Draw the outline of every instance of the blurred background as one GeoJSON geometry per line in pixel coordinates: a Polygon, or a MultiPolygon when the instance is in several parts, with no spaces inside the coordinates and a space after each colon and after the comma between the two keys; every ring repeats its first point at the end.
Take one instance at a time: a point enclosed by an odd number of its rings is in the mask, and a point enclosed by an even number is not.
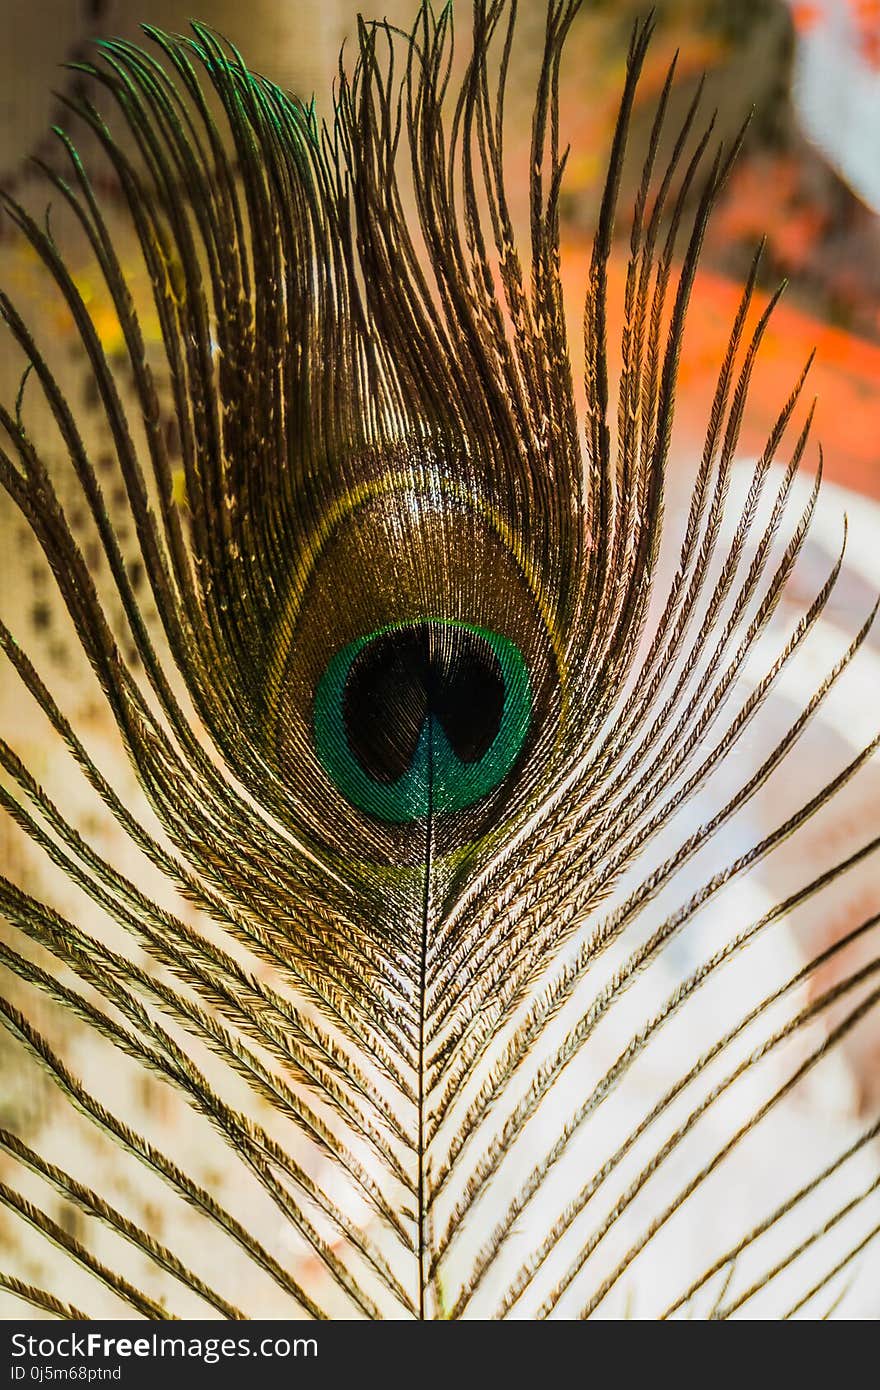
{"type": "MultiPolygon", "coordinates": [[[[639,154],[670,59],[680,50],[674,109],[683,113],[702,74],[707,74],[705,108],[718,110],[718,131],[729,140],[753,110],[742,153],[711,222],[685,341],[670,477],[671,530],[680,523],[718,369],[743,280],[758,240],[767,237],[760,276],[761,304],[784,278],[789,285],[767,335],[740,446],[742,468],[757,455],[810,350],[818,350],[809,388],[819,396],[813,440],[822,443],[827,484],[817,521],[775,623],[787,633],[820,587],[839,546],[845,513],[851,537],[842,576],[806,658],[775,692],[762,725],[742,753],[750,769],[865,621],[880,582],[880,0],[657,0],[657,30],[638,100],[631,161],[611,271],[612,333],[619,336],[629,201],[639,154]]],[[[201,0],[196,11],[184,0],[5,0],[6,41],[0,51],[0,184],[29,202],[42,196],[27,157],[59,158],[49,128],[64,112],[55,93],[76,91],[83,78],[59,66],[88,55],[90,39],[103,34],[136,38],[141,21],[179,32],[193,16],[215,27],[240,48],[250,66],[327,111],[340,47],[354,33],[360,0],[201,0]]],[[[583,286],[632,22],[646,7],[626,0],[586,3],[573,28],[562,73],[561,138],[571,146],[563,203],[562,257],[577,378],[583,286]]],[[[781,805],[798,805],[874,734],[880,704],[880,627],[876,627],[851,675],[841,684],[767,794],[757,798],[732,839],[714,847],[716,862],[778,823],[781,805]]],[[[79,726],[110,747],[106,716],[53,598],[51,583],[23,526],[5,503],[0,509],[4,614],[14,613],[16,634],[29,651],[41,651],[79,726]]],[[[875,1011],[851,1037],[831,1078],[798,1102],[772,1152],[759,1153],[740,1180],[743,1192],[828,1132],[846,1136],[877,1116],[880,1105],[880,1028],[875,1011]]],[[[753,905],[783,897],[803,876],[803,865],[830,865],[877,830],[880,778],[876,758],[826,812],[760,867],[753,905]]],[[[786,939],[785,959],[808,960],[880,906],[877,870],[868,863],[802,914],[786,939]]],[[[521,0],[519,41],[510,82],[508,146],[514,213],[524,220],[533,70],[543,28],[544,0],[521,0]]],[[[29,314],[42,314],[63,347],[72,327],[44,298],[44,282],[27,248],[0,221],[0,279],[29,314]]],[[[60,1123],[42,1083],[0,1042],[6,1077],[0,1115],[36,1136],[60,1123]]],[[[24,710],[14,675],[3,671],[0,708],[25,760],[40,776],[60,778],[44,728],[24,710]]],[[[0,843],[10,877],[61,902],[65,893],[21,835],[3,820],[0,843]]],[[[0,1215],[0,1236],[28,1278],[51,1272],[53,1253],[20,1222],[0,1215]]],[[[107,852],[126,853],[86,799],[80,824],[107,852]]],[[[414,0],[382,0],[379,10],[390,22],[411,27],[414,0]]],[[[879,1317],[876,1241],[872,1275],[857,1315],[879,1317]]],[[[21,369],[0,351],[2,399],[14,398],[21,369]]],[[[154,1086],[131,1102],[173,1119],[154,1086]]],[[[150,1202],[161,1225],[161,1200],[126,1189],[121,1178],[117,1199],[150,1202]]],[[[221,1186],[229,1180],[213,1157],[201,1176],[221,1186]]],[[[23,1311],[14,1298],[0,1296],[0,1315],[12,1317],[23,1311]]],[[[466,35],[469,6],[456,0],[458,27],[466,35]]],[[[819,453],[813,442],[803,471],[814,471],[819,453]]],[[[60,1215],[74,1232],[79,1218],[68,1210],[60,1215]]],[[[875,1151],[867,1170],[880,1172],[875,1151]]]]}

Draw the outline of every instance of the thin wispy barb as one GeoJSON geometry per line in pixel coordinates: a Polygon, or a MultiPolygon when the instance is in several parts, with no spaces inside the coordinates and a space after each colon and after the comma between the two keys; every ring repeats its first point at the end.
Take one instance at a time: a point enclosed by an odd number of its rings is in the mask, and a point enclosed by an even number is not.
{"type": "MultiPolygon", "coordinates": [[[[567,156],[559,116],[559,67],[578,3],[549,0],[529,149],[527,235],[517,240],[506,175],[504,95],[515,45],[515,4],[475,0],[469,39],[454,55],[452,9],[420,8],[411,34],[363,21],[328,118],[249,70],[236,49],[199,23],[183,38],[146,27],[144,45],[102,40],[84,70],[87,95],[67,100],[93,154],[57,129],[63,161],[41,165],[53,204],[82,236],[119,333],[111,355],[93,303],[52,225],[5,193],[3,208],[69,313],[123,504],[108,504],[92,434],[36,324],[2,291],[0,313],[29,378],[1,412],[0,481],[40,548],[146,801],[140,809],[117,790],[15,632],[0,624],[2,653],[130,849],[123,871],[2,740],[0,805],[75,891],[80,910],[55,907],[3,877],[0,1022],[122,1171],[147,1171],[188,1219],[161,1229],[71,1162],[69,1170],[5,1121],[0,1201],[53,1246],[54,1288],[3,1273],[0,1288],[56,1318],[82,1318],[98,1282],[120,1315],[258,1317],[267,1305],[301,1317],[585,1317],[604,1312],[698,1195],[729,1175],[741,1149],[878,1008],[876,914],[775,981],[760,974],[708,1023],[705,1005],[796,913],[876,854],[877,825],[772,905],[734,898],[732,928],[645,996],[688,932],[866,767],[878,738],[817,780],[808,800],[753,834],[743,813],[790,760],[867,639],[874,611],[758,753],[747,735],[822,621],[842,568],[845,543],[790,631],[776,620],[818,504],[821,474],[803,365],[740,494],[732,484],[749,393],[778,295],[758,309],[758,248],[719,365],[676,562],[667,577],[660,565],[679,364],[706,226],[744,135],[723,146],[697,92],[676,128],[670,113],[675,63],[661,89],[637,186],[625,275],[622,343],[609,343],[609,270],[629,129],[653,20],[634,27],[583,307],[586,414],[576,404],[561,274],[560,205],[567,156]],[[207,1182],[82,1067],[81,1037],[132,1075],[152,1077],[224,1154],[230,1181],[207,1182]],[[668,1036],[689,1028],[687,1053],[634,1094],[668,1036]],[[96,540],[103,579],[73,517],[72,493],[96,540]],[[133,247],[149,293],[131,280],[133,247]],[[77,1307],[63,1296],[77,1265],[77,1307]]],[[[670,1271],[654,1313],[725,1318],[760,1305],[781,1317],[835,1302],[876,1230],[852,1227],[879,1188],[859,1165],[877,1149],[873,1120],[767,1202],[735,1239],[720,1223],[696,1263],[670,1271]]]]}

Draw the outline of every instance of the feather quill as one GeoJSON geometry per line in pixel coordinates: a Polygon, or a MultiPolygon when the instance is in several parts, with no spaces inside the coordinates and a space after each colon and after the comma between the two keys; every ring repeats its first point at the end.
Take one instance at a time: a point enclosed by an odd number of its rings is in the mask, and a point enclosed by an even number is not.
{"type": "MultiPolygon", "coordinates": [[[[454,76],[451,9],[420,8],[411,34],[361,22],[353,72],[341,67],[329,121],[249,70],[239,52],[198,23],[186,39],[146,27],[147,47],[106,40],[84,71],[113,114],[83,95],[69,104],[109,164],[149,285],[149,304],[136,304],[107,199],[64,130],[65,172],[42,166],[53,195],[84,235],[119,327],[115,361],[52,230],[6,194],[5,211],[38,258],[75,324],[137,547],[126,552],[85,433],[36,330],[2,292],[0,311],[31,376],[16,405],[1,407],[0,480],[41,549],[148,803],[141,815],[119,794],[8,627],[0,636],[9,663],[153,879],[122,871],[88,839],[4,740],[2,806],[91,906],[73,918],[2,878],[0,908],[14,930],[0,957],[13,987],[0,1002],[0,1022],[124,1163],[145,1166],[243,1272],[227,1277],[4,1128],[0,1142],[9,1161],[38,1180],[42,1206],[3,1183],[0,1199],[129,1311],[155,1319],[195,1307],[229,1319],[256,1315],[246,1270],[273,1286],[290,1314],[312,1317],[588,1316],[602,1311],[679,1211],[880,1000],[875,917],[747,1003],[621,1135],[615,1103],[668,1029],[773,926],[876,852],[880,836],[869,826],[849,853],[740,927],[634,1021],[626,1003],[703,911],[819,811],[873,756],[876,739],[772,828],[700,877],[709,850],[779,768],[867,638],[873,614],[758,764],[746,770],[747,729],[824,614],[844,552],[787,638],[771,625],[816,508],[819,484],[797,491],[813,413],[800,405],[809,362],[785,402],[741,500],[730,502],[737,442],[775,297],[756,320],[757,252],[720,367],[679,554],[665,593],[657,594],[666,480],[684,330],[706,224],[742,138],[725,151],[699,123],[699,94],[668,141],[671,69],[660,95],[634,204],[616,406],[608,368],[608,263],[630,118],[653,23],[635,26],[593,249],[584,317],[586,415],[576,405],[560,274],[559,64],[578,4],[550,0],[532,125],[527,246],[519,248],[504,180],[504,96],[517,16],[507,0],[476,0],[463,76],[454,76]],[[200,1134],[215,1131],[242,1181],[275,1215],[259,1226],[104,1099],[39,1023],[50,1004],[181,1098],[200,1134]],[[34,392],[47,409],[109,575],[116,624],[27,413],[34,392]],[[781,1053],[784,1075],[717,1136],[717,1103],[781,1053]],[[115,1264],[51,1216],[50,1190],[107,1231],[115,1264]],[[857,940],[871,956],[805,1003],[800,988],[857,940]],[[683,808],[716,792],[719,771],[735,769],[734,785],[696,822],[683,808]],[[750,689],[741,680],[770,634],[776,648],[750,689]],[[694,1166],[681,1156],[693,1131],[709,1135],[694,1166]],[[138,1278],[126,1276],[122,1245],[141,1257],[138,1278]]],[[[763,1291],[776,1315],[793,1315],[860,1255],[869,1235],[830,1262],[811,1288],[785,1281],[801,1255],[877,1191],[874,1181],[811,1229],[809,1200],[877,1141],[875,1122],[702,1267],[691,1267],[653,1311],[730,1317],[763,1291]],[[805,1215],[784,1255],[765,1242],[792,1213],[805,1215]]],[[[4,1273],[2,1288],[56,1318],[85,1316],[54,1292],[4,1273]]]]}

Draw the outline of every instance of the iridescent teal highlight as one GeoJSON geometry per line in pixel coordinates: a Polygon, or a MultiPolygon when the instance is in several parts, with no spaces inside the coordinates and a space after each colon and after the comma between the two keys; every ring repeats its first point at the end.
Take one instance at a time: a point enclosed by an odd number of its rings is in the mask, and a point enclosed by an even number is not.
{"type": "Polygon", "coordinates": [[[427,716],[408,771],[393,783],[381,783],[369,775],[352,752],[344,726],[343,695],[352,664],[364,647],[390,632],[412,626],[412,622],[386,625],[351,642],[332,657],[320,680],[314,701],[313,728],[316,751],[324,769],[344,797],[357,808],[384,821],[401,825],[429,815],[454,812],[472,805],[491,793],[511,772],[524,747],[532,719],[532,690],[525,659],[515,642],[501,634],[482,627],[436,619],[424,619],[428,623],[464,629],[484,639],[499,663],[504,683],[504,703],[497,733],[484,755],[472,764],[461,761],[452,749],[441,724],[431,713],[427,716]]]}

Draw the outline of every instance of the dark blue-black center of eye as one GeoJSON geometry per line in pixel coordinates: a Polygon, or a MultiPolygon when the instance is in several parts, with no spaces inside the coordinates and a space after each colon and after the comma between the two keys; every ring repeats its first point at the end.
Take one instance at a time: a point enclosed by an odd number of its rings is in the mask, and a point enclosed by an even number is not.
{"type": "Polygon", "coordinates": [[[385,632],[363,647],[351,663],[343,692],[343,723],[349,747],[368,776],[378,783],[393,784],[412,767],[426,721],[433,719],[442,730],[451,750],[462,765],[479,763],[499,733],[505,702],[505,682],[501,665],[488,641],[480,633],[462,627],[425,622],[385,632]]]}
{"type": "Polygon", "coordinates": [[[524,749],[532,718],[531,684],[524,657],[517,644],[498,631],[446,619],[430,618],[389,625],[359,637],[332,655],[316,688],[313,712],[315,750],[324,769],[348,802],[385,821],[399,824],[463,809],[494,792],[513,770],[524,749]]]}

